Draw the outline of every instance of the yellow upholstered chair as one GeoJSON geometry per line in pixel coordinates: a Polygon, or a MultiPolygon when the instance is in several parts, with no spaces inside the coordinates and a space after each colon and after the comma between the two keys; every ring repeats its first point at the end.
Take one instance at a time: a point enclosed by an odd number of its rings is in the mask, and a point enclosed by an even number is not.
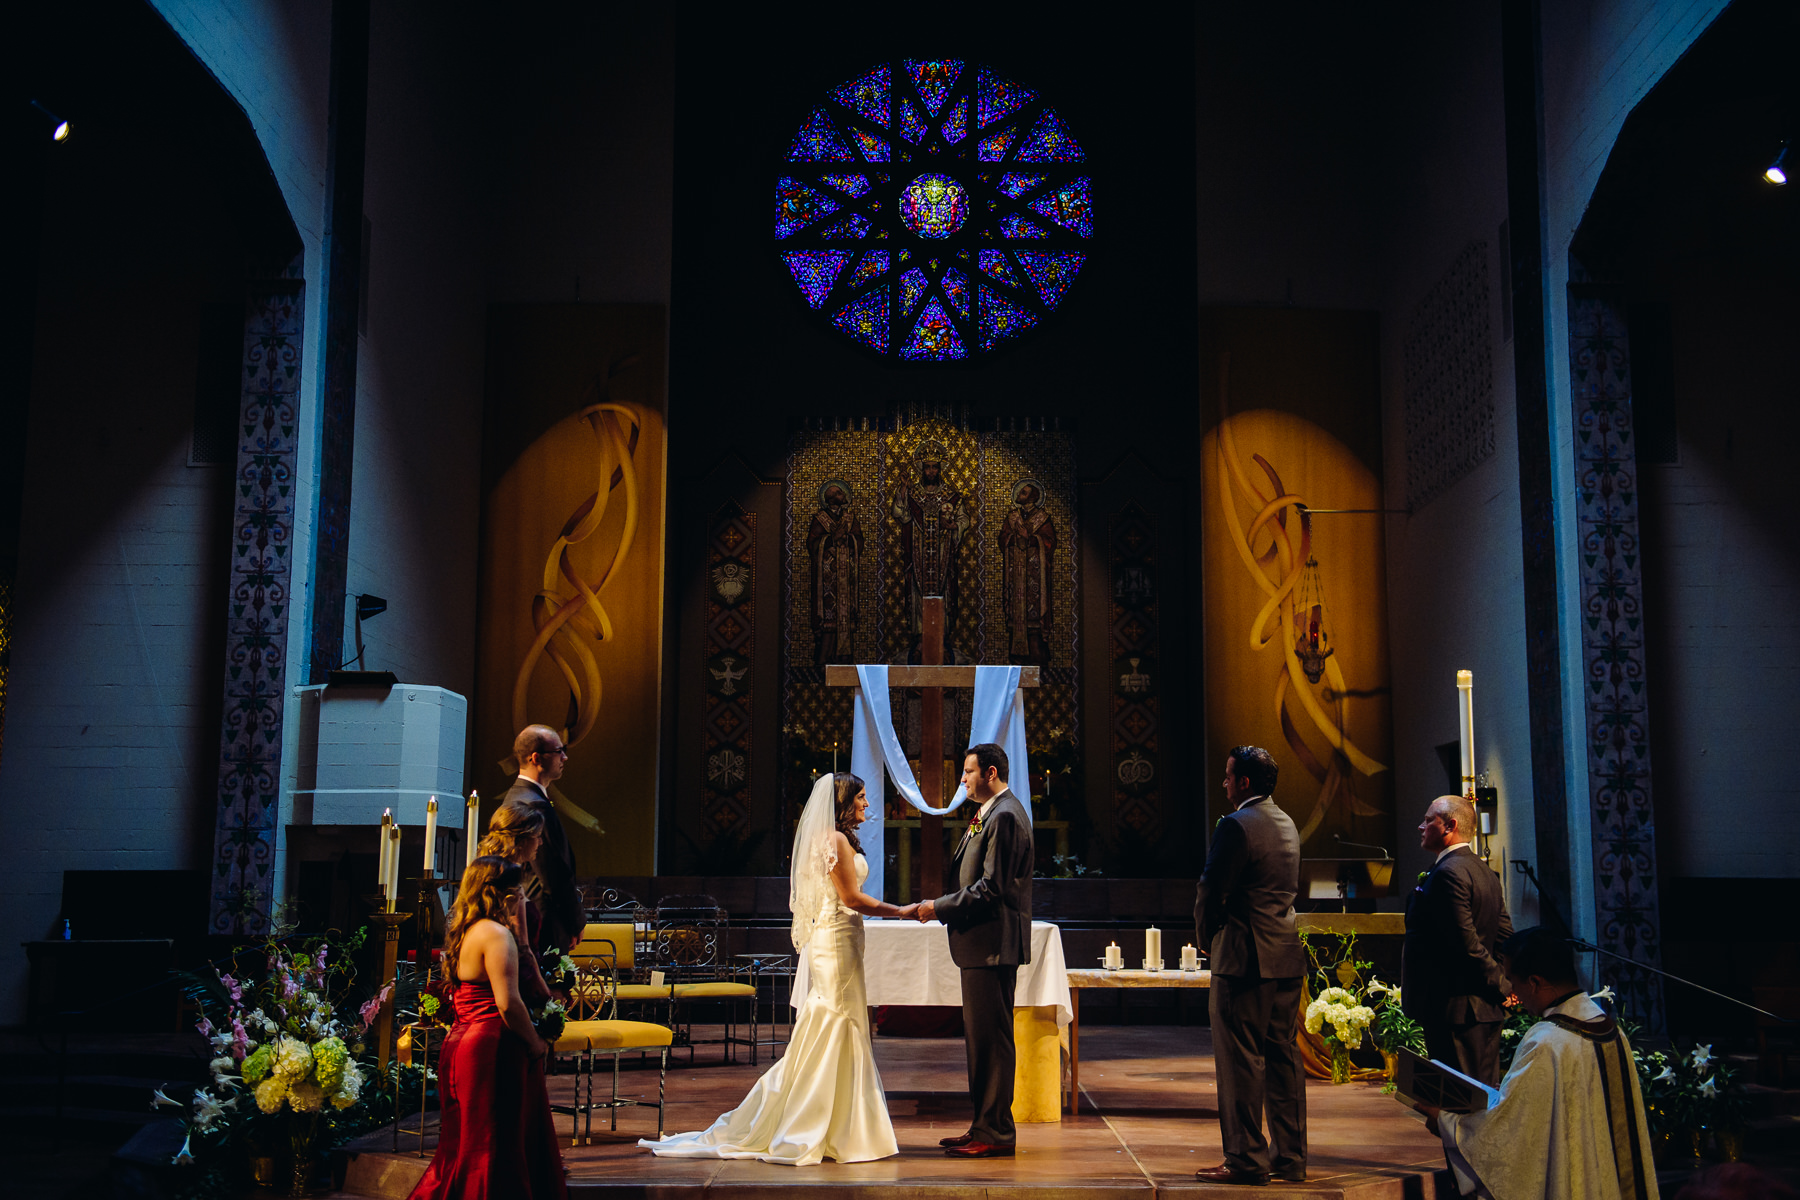
{"type": "Polygon", "coordinates": [[[617,1020],[621,1003],[650,1006],[651,1015],[671,1016],[676,982],[670,978],[660,985],[634,981],[638,973],[635,951],[636,927],[630,922],[589,922],[584,928],[581,940],[571,955],[579,971],[575,987],[598,991],[592,995],[572,995],[572,999],[584,1003],[605,1001],[590,1008],[594,1016],[617,1020]]]}
{"type": "Polygon", "coordinates": [[[617,1109],[627,1106],[652,1106],[647,1100],[621,1098],[618,1091],[620,1058],[625,1052],[659,1052],[658,1120],[657,1135],[660,1139],[664,1128],[667,1065],[675,1033],[669,1026],[650,1022],[610,1019],[601,1015],[617,1008],[618,996],[613,954],[588,947],[588,938],[584,936],[575,979],[570,987],[569,1020],[552,1048],[552,1059],[575,1062],[574,1094],[570,1106],[552,1105],[553,1111],[570,1113],[572,1120],[571,1146],[591,1143],[592,1112],[598,1107],[611,1110],[611,1129],[617,1130],[617,1109]],[[594,1059],[605,1054],[612,1057],[611,1099],[595,1102],[593,1094],[594,1059]]]}
{"type": "Polygon", "coordinates": [[[649,946],[654,964],[673,981],[671,1019],[680,1043],[693,1047],[692,1014],[697,1005],[722,1003],[725,1007],[724,1037],[720,1038],[727,1061],[735,1061],[736,1045],[748,1045],[754,1058],[757,1036],[757,986],[746,981],[748,970],[733,970],[725,963],[729,916],[709,895],[667,896],[658,902],[649,933],[649,946]],[[738,1016],[740,1004],[748,1004],[750,1035],[742,1036],[738,1016]]]}

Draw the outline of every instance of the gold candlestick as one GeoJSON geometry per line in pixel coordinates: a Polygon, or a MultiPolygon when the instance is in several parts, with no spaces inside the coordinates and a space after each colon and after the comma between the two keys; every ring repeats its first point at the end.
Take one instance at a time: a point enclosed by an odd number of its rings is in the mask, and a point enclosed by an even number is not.
{"type": "MultiPolygon", "coordinates": [[[[378,991],[385,989],[395,981],[397,966],[397,954],[400,926],[414,915],[409,912],[395,912],[390,910],[391,900],[384,895],[367,897],[378,910],[370,913],[370,925],[380,927],[383,942],[381,975],[378,991]]],[[[379,1066],[384,1073],[388,1068],[393,1048],[392,1032],[394,1011],[393,998],[391,994],[381,1007],[375,1025],[379,1066]]]]}

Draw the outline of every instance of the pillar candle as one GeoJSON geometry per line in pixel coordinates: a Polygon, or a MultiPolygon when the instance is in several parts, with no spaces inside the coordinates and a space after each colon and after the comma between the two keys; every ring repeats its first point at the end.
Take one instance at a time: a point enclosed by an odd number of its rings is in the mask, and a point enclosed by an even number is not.
{"type": "Polygon", "coordinates": [[[1457,684],[1459,700],[1459,731],[1461,760],[1462,790],[1463,794],[1472,796],[1475,779],[1472,709],[1472,672],[1460,669],[1457,673],[1457,684]]]}
{"type": "Polygon", "coordinates": [[[1145,955],[1146,961],[1150,963],[1161,962],[1161,930],[1155,927],[1151,927],[1146,930],[1145,955]]]}
{"type": "Polygon", "coordinates": [[[467,799],[467,808],[465,820],[465,869],[472,864],[477,856],[476,848],[479,838],[479,797],[477,791],[472,790],[467,799]]]}
{"type": "Polygon", "coordinates": [[[1115,941],[1106,948],[1105,957],[1105,965],[1108,970],[1120,970],[1123,964],[1122,955],[1122,950],[1115,941]]]}
{"type": "Polygon", "coordinates": [[[435,847],[438,811],[436,797],[432,796],[428,800],[423,863],[423,873],[429,877],[434,871],[435,863],[435,847]]]}
{"type": "Polygon", "coordinates": [[[384,893],[384,897],[391,898],[388,881],[389,832],[392,826],[392,818],[391,809],[385,809],[379,830],[377,869],[377,887],[384,893]]]}
{"type": "Polygon", "coordinates": [[[1182,947],[1181,960],[1181,968],[1184,972],[1197,970],[1197,948],[1189,944],[1182,947]]]}
{"type": "Polygon", "coordinates": [[[400,873],[399,861],[400,857],[402,837],[400,829],[397,824],[389,828],[389,839],[391,847],[389,854],[389,875],[387,895],[387,911],[395,912],[400,873]]]}

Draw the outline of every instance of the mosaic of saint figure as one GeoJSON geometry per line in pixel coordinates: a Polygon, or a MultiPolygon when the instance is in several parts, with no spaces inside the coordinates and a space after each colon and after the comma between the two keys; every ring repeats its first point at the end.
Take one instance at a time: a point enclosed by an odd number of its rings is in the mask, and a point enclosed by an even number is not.
{"type": "Polygon", "coordinates": [[[815,663],[855,663],[855,635],[860,620],[858,581],[860,559],[864,548],[864,535],[853,502],[853,490],[844,480],[827,480],[819,490],[820,507],[810,522],[806,542],[811,561],[810,617],[814,638],[815,663]]]}
{"type": "Polygon", "coordinates": [[[958,550],[969,537],[975,524],[971,500],[945,482],[942,470],[947,451],[940,443],[934,441],[923,444],[915,454],[915,480],[900,484],[891,509],[901,526],[900,542],[902,563],[909,590],[909,631],[914,658],[918,652],[922,631],[922,598],[929,596],[944,597],[946,661],[954,660],[948,638],[955,627],[958,596],[956,565],[958,550]]]}
{"type": "Polygon", "coordinates": [[[1004,613],[1008,637],[1009,661],[1018,664],[1045,664],[1046,646],[1052,627],[1052,569],[1057,537],[1054,521],[1043,507],[1043,487],[1036,479],[1021,479],[1013,489],[1014,506],[1005,517],[998,538],[1002,558],[1004,613]]]}

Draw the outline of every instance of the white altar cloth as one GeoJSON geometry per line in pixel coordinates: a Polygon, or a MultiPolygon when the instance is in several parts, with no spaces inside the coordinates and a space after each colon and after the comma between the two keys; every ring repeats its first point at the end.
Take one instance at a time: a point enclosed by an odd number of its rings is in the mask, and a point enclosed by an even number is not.
{"type": "MultiPolygon", "coordinates": [[[[961,1007],[960,974],[950,955],[947,932],[940,922],[921,923],[891,919],[866,919],[864,968],[868,999],[871,1005],[932,1005],[961,1007]]],[[[1031,962],[1018,968],[1015,1007],[1055,1006],[1058,1026],[1067,1026],[1073,1017],[1072,1005],[1059,926],[1036,920],[1032,923],[1031,962]]],[[[806,956],[801,954],[790,1001],[797,1009],[810,987],[806,956]]]]}

